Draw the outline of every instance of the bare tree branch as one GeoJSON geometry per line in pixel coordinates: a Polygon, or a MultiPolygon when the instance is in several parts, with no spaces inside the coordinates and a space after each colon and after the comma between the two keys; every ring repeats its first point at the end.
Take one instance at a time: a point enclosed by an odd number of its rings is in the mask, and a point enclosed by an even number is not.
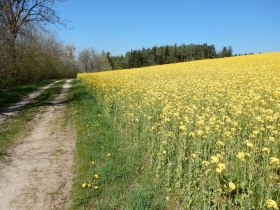
{"type": "Polygon", "coordinates": [[[59,17],[57,13],[54,9],[55,2],[62,2],[65,0],[0,0],[0,27],[5,27],[7,31],[8,35],[8,39],[15,44],[16,39],[22,32],[31,25],[35,25],[43,29],[47,24],[57,24],[61,25],[66,26],[65,22],[59,17]]]}

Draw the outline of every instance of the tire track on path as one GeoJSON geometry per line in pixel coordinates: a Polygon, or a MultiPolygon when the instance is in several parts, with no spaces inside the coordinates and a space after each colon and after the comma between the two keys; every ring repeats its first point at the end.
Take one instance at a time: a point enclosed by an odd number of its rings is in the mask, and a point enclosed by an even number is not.
{"type": "Polygon", "coordinates": [[[54,82],[45,86],[41,87],[37,90],[33,92],[28,94],[26,98],[8,107],[1,109],[0,110],[0,125],[4,123],[6,119],[7,119],[13,116],[19,112],[23,107],[31,103],[35,99],[39,96],[46,90],[50,88],[54,85],[61,81],[62,80],[58,80],[54,82]]]}
{"type": "Polygon", "coordinates": [[[33,128],[30,132],[26,133],[21,141],[21,144],[15,146],[11,153],[5,162],[0,163],[0,209],[6,210],[21,209],[67,209],[72,182],[72,171],[74,147],[76,138],[74,125],[71,121],[65,124],[64,115],[65,117],[65,102],[67,93],[71,85],[71,80],[67,80],[64,84],[61,92],[52,102],[49,106],[43,107],[44,111],[38,112],[32,124],[33,128]]]}

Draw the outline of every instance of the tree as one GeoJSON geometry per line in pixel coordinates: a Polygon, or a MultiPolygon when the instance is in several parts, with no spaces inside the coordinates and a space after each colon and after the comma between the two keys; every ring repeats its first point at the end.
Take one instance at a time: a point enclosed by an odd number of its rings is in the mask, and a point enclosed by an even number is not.
{"type": "Polygon", "coordinates": [[[99,54],[92,48],[88,49],[85,49],[80,52],[78,57],[80,66],[82,69],[82,71],[89,72],[94,72],[99,71],[110,70],[111,68],[109,61],[105,52],[104,51],[100,54],[99,54]]]}
{"type": "Polygon", "coordinates": [[[78,56],[79,63],[81,68],[82,68],[81,71],[90,72],[91,68],[91,63],[90,65],[92,58],[92,57],[90,49],[85,49],[81,51],[78,56]]]}
{"type": "Polygon", "coordinates": [[[229,57],[232,56],[233,50],[231,46],[227,47],[223,47],[223,48],[219,53],[219,57],[223,57],[221,58],[225,57],[229,57]]]}
{"type": "Polygon", "coordinates": [[[46,24],[64,24],[60,17],[58,16],[56,12],[53,8],[56,2],[61,2],[65,0],[1,0],[0,7],[0,25],[6,29],[8,41],[13,45],[14,45],[19,34],[24,34],[27,28],[35,25],[39,27],[43,29],[46,24]]]}
{"type": "MultiPolygon", "coordinates": [[[[0,30],[4,32],[3,40],[1,41],[0,46],[6,44],[6,48],[9,52],[11,61],[11,63],[16,64],[16,42],[19,36],[26,36],[28,31],[33,27],[38,27],[44,30],[44,26],[48,24],[60,24],[65,25],[54,9],[53,9],[56,2],[62,2],[65,0],[0,0],[0,30]]],[[[14,65],[12,69],[12,77],[17,78],[18,74],[18,71],[14,65]]]]}

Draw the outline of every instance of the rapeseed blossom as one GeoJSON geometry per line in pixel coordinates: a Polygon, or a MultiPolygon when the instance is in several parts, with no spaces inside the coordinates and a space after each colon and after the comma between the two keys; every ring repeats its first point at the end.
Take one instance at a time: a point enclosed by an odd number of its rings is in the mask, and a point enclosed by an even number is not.
{"type": "Polygon", "coordinates": [[[228,184],[229,190],[230,192],[235,190],[236,189],[236,185],[232,182],[228,182],[230,183],[228,184]]]}
{"type": "MultiPolygon", "coordinates": [[[[256,205],[255,200],[263,201],[270,197],[274,198],[280,179],[278,172],[280,165],[280,153],[279,149],[280,143],[280,53],[269,53],[265,54],[242,56],[220,59],[212,59],[190,62],[140,68],[129,70],[101,72],[91,74],[85,73],[77,76],[89,85],[104,108],[107,115],[112,116],[114,125],[121,133],[121,137],[125,142],[123,146],[128,145],[142,149],[144,160],[140,160],[155,176],[174,195],[178,195],[184,200],[182,209],[188,209],[187,204],[194,203],[194,209],[210,209],[214,206],[228,206],[234,209],[243,208],[256,205]],[[226,192],[234,192],[238,187],[238,196],[227,197],[226,192]],[[211,195],[203,202],[205,195],[211,195]]],[[[278,199],[261,203],[256,208],[262,209],[269,208],[278,209],[279,197],[278,199]]],[[[105,153],[105,157],[111,157],[111,153],[105,153]]]]}
{"type": "Polygon", "coordinates": [[[277,204],[274,200],[270,199],[269,199],[267,200],[266,201],[266,207],[269,208],[278,210],[279,208],[277,204]]]}

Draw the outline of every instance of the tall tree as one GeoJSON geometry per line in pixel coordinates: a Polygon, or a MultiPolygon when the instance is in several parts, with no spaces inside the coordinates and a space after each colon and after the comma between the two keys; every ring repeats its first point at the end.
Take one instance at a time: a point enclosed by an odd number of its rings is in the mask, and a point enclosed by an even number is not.
{"type": "MultiPolygon", "coordinates": [[[[0,27],[2,32],[3,30],[5,35],[4,39],[4,43],[8,46],[7,48],[10,54],[10,58],[12,59],[12,63],[16,63],[16,42],[20,34],[21,35],[26,35],[26,32],[32,27],[39,27],[43,30],[45,25],[50,24],[61,24],[65,25],[54,9],[55,2],[62,2],[65,0],[0,0],[0,27]]],[[[18,73],[14,65],[13,69],[14,77],[16,77],[18,73]]]]}
{"type": "Polygon", "coordinates": [[[47,24],[64,24],[60,17],[59,17],[54,9],[53,9],[56,2],[62,2],[65,0],[0,0],[0,22],[1,26],[5,29],[7,33],[7,37],[9,42],[14,45],[19,34],[24,34],[24,33],[28,27],[36,25],[42,28],[47,24]]]}
{"type": "Polygon", "coordinates": [[[100,55],[99,53],[98,53],[92,48],[88,49],[85,49],[80,52],[78,57],[81,70],[82,71],[89,72],[93,72],[100,71],[109,70],[112,68],[109,63],[109,61],[105,52],[103,50],[100,55]]]}

